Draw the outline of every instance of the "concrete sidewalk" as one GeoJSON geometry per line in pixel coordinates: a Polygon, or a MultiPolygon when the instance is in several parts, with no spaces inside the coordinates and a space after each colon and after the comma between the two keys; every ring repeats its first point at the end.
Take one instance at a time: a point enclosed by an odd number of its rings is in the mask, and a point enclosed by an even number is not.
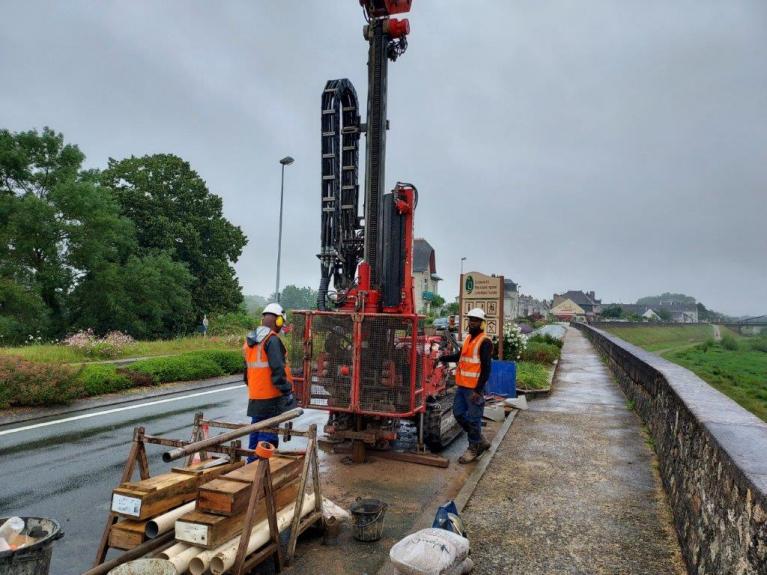
{"type": "Polygon", "coordinates": [[[571,328],[566,335],[564,349],[551,396],[531,402],[528,412],[521,412],[498,450],[463,513],[472,548],[476,574],[653,574],[682,574],[686,572],[671,521],[670,512],[655,467],[655,459],[638,417],[626,407],[626,400],[590,343],[581,333],[571,328]]]}

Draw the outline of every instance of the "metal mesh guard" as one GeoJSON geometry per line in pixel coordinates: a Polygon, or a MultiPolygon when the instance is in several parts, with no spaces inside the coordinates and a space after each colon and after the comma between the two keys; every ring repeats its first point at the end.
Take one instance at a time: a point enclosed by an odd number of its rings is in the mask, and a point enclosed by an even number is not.
{"type": "Polygon", "coordinates": [[[350,408],[353,376],[353,323],[351,315],[334,313],[330,315],[313,314],[311,321],[312,350],[310,367],[311,371],[310,395],[307,404],[312,407],[346,409],[350,408]]]}
{"type": "Polygon", "coordinates": [[[415,342],[412,320],[399,317],[367,316],[363,319],[362,332],[362,346],[360,358],[360,410],[365,412],[380,413],[406,413],[411,411],[412,347],[415,342]]]}
{"type": "Polygon", "coordinates": [[[291,321],[292,329],[290,344],[288,351],[288,363],[293,377],[294,387],[294,393],[299,403],[303,405],[304,387],[305,380],[304,373],[304,339],[306,314],[299,312],[293,312],[291,321]]]}

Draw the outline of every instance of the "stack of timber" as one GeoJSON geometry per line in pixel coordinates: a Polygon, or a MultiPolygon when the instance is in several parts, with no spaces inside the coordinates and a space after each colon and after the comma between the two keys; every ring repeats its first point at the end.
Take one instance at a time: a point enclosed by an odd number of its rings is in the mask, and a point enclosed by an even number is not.
{"type": "Polygon", "coordinates": [[[229,463],[218,460],[208,459],[186,467],[173,468],[171,472],[139,481],[123,483],[113,491],[111,510],[121,519],[111,527],[109,537],[109,547],[126,550],[132,549],[147,540],[147,531],[155,537],[171,528],[176,517],[169,518],[162,516],[176,513],[183,514],[193,509],[199,487],[221,476],[232,472],[242,467],[244,462],[229,463]],[[157,518],[162,525],[158,527],[157,518]],[[177,509],[184,509],[181,513],[177,509]]]}
{"type": "MultiPolygon", "coordinates": [[[[175,540],[209,549],[217,547],[241,533],[252,487],[256,474],[258,462],[254,462],[210,482],[199,488],[196,509],[178,518],[175,527],[175,540]]],[[[269,463],[276,510],[280,510],[296,500],[299,488],[298,483],[303,464],[303,457],[275,456],[269,459],[269,463]]],[[[266,519],[266,505],[263,499],[258,502],[255,521],[259,522],[266,519]]]]}

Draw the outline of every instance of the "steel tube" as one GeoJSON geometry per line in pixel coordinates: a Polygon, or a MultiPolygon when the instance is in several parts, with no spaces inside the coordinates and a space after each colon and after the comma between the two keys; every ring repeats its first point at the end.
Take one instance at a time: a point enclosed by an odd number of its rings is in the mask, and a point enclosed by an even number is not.
{"type": "Polygon", "coordinates": [[[280,415],[251,425],[247,425],[241,428],[181,447],[163,453],[162,460],[167,463],[176,460],[207,448],[216,446],[231,440],[247,435],[252,432],[271,427],[275,427],[284,422],[298,417],[303,414],[303,409],[297,408],[280,415]]]}

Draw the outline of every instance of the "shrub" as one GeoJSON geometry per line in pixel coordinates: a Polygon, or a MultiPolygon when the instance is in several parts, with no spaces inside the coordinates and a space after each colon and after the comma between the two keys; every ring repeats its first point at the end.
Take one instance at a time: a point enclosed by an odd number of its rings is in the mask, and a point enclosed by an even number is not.
{"type": "Polygon", "coordinates": [[[92,329],[88,329],[69,336],[64,340],[64,344],[79,350],[86,356],[99,358],[110,359],[118,357],[128,345],[135,343],[134,339],[130,336],[118,331],[112,331],[108,333],[102,338],[96,337],[92,329]]]}
{"type": "Polygon", "coordinates": [[[511,323],[506,323],[503,329],[503,360],[519,361],[527,346],[527,339],[518,325],[511,323]]]}
{"type": "Polygon", "coordinates": [[[725,349],[730,351],[734,351],[738,350],[739,346],[737,341],[732,335],[728,334],[724,334],[721,339],[721,346],[725,349]]]}
{"type": "Polygon", "coordinates": [[[698,349],[699,349],[705,353],[709,351],[710,349],[716,345],[716,343],[713,338],[709,338],[704,342],[703,343],[698,345],[698,349]]]}
{"type": "Polygon", "coordinates": [[[528,390],[543,389],[549,386],[549,370],[541,364],[528,362],[518,362],[516,368],[517,368],[516,377],[516,385],[518,389],[528,390]]]}
{"type": "Polygon", "coordinates": [[[130,365],[128,369],[133,372],[145,374],[151,377],[154,383],[164,383],[178,381],[188,381],[225,375],[224,371],[219,364],[211,359],[199,356],[193,351],[179,356],[154,358],[139,361],[130,365]]]}
{"type": "Polygon", "coordinates": [[[27,361],[15,356],[0,356],[0,387],[0,406],[7,407],[12,405],[25,406],[63,404],[82,394],[82,385],[77,378],[77,371],[66,366],[53,364],[43,364],[27,361]]]}
{"type": "Polygon", "coordinates": [[[189,352],[184,356],[192,356],[195,358],[201,358],[213,361],[223,370],[225,374],[231,374],[240,372],[244,370],[242,353],[237,351],[215,350],[207,350],[205,351],[189,352]]]}
{"type": "Polygon", "coordinates": [[[526,350],[522,354],[522,361],[528,361],[546,364],[550,364],[560,357],[560,348],[556,345],[545,343],[538,341],[532,341],[528,343],[526,350]]]}
{"type": "Polygon", "coordinates": [[[558,348],[562,348],[564,343],[563,339],[558,338],[554,337],[549,334],[538,334],[527,338],[529,343],[536,342],[548,344],[552,345],[556,345],[558,348]]]}
{"type": "Polygon", "coordinates": [[[756,351],[759,351],[767,353],[767,337],[763,336],[755,339],[750,342],[751,348],[756,351]]]}
{"type": "Polygon", "coordinates": [[[124,373],[119,372],[114,365],[87,365],[82,368],[77,377],[83,388],[85,395],[90,396],[113,392],[129,388],[134,386],[133,380],[124,373]]]}
{"type": "Polygon", "coordinates": [[[208,335],[219,335],[238,334],[242,336],[249,330],[254,328],[259,325],[260,319],[243,311],[212,315],[209,319],[208,335]]]}

